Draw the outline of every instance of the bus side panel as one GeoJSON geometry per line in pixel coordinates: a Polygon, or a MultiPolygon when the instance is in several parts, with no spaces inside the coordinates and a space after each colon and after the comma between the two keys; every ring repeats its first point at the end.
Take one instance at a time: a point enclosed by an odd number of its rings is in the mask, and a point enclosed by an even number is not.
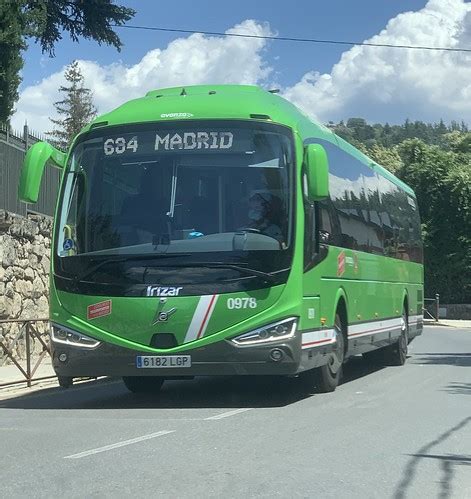
{"type": "Polygon", "coordinates": [[[420,265],[400,260],[347,249],[330,246],[327,257],[315,267],[304,274],[304,296],[318,294],[320,298],[320,313],[321,321],[325,320],[325,328],[333,327],[336,309],[336,300],[340,287],[344,290],[346,297],[348,329],[349,354],[357,354],[390,344],[398,339],[401,329],[401,319],[406,295],[411,337],[420,334],[418,327],[420,321],[418,297],[422,288],[421,279],[422,270],[420,265]]]}

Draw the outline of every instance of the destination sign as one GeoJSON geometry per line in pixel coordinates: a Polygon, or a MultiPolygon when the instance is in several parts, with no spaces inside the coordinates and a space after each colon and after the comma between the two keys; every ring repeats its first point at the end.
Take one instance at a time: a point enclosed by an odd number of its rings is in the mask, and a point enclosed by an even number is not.
{"type": "Polygon", "coordinates": [[[187,132],[162,135],[156,133],[155,144],[155,150],[175,150],[214,149],[231,149],[233,144],[234,137],[232,132],[219,132],[211,131],[209,132],[201,131],[195,132],[187,132]]]}
{"type": "Polygon", "coordinates": [[[143,154],[154,152],[160,153],[185,151],[192,152],[204,152],[208,153],[218,151],[244,152],[253,147],[252,133],[245,131],[243,133],[237,132],[237,141],[233,132],[224,130],[220,131],[208,130],[165,130],[156,132],[147,131],[139,133],[124,134],[120,136],[108,137],[103,138],[103,152],[105,156],[113,156],[143,154]]]}

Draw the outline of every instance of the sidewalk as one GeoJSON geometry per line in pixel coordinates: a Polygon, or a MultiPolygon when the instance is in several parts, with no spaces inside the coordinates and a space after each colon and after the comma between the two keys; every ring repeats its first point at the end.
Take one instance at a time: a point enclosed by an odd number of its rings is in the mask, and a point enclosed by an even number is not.
{"type": "MultiPolygon", "coordinates": [[[[20,383],[4,386],[0,386],[0,399],[9,394],[20,391],[23,393],[28,393],[45,387],[46,386],[58,386],[57,380],[49,358],[45,358],[39,366],[33,377],[33,379],[54,376],[54,378],[36,381],[32,381],[31,388],[28,388],[26,380],[20,383]]],[[[10,364],[8,365],[0,366],[0,385],[3,384],[23,380],[24,376],[14,364],[10,364]]],[[[21,360],[20,365],[26,372],[26,362],[21,360]]],[[[31,370],[35,366],[36,359],[33,359],[31,363],[31,370]]]]}
{"type": "Polygon", "coordinates": [[[471,328],[471,320],[453,320],[441,319],[437,321],[431,319],[428,319],[424,320],[424,325],[429,326],[429,325],[434,326],[441,326],[457,328],[471,328]]]}

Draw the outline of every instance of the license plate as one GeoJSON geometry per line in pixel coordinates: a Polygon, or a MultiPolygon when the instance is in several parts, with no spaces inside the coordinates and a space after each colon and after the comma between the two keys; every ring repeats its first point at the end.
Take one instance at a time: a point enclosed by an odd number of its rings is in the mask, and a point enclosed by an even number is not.
{"type": "Polygon", "coordinates": [[[136,356],[136,368],[182,368],[191,367],[191,355],[174,355],[172,356],[136,356]]]}

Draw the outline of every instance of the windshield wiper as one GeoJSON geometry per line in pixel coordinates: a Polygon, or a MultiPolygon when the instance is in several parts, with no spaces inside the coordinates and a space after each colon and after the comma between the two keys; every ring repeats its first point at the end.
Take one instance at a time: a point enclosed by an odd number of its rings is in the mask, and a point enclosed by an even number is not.
{"type": "Polygon", "coordinates": [[[167,265],[170,267],[195,267],[218,268],[224,268],[233,269],[247,275],[256,276],[261,278],[267,282],[273,283],[276,282],[276,277],[269,273],[250,268],[233,263],[227,262],[203,262],[197,261],[199,262],[190,262],[171,264],[167,265]]]}
{"type": "Polygon", "coordinates": [[[103,259],[93,258],[90,259],[90,263],[99,260],[95,265],[87,268],[81,273],[73,277],[73,280],[75,284],[84,280],[104,266],[113,263],[120,263],[134,260],[138,261],[143,260],[148,260],[159,259],[184,256],[191,256],[191,254],[187,253],[167,254],[163,253],[157,254],[131,255],[126,256],[112,257],[103,259]]]}

